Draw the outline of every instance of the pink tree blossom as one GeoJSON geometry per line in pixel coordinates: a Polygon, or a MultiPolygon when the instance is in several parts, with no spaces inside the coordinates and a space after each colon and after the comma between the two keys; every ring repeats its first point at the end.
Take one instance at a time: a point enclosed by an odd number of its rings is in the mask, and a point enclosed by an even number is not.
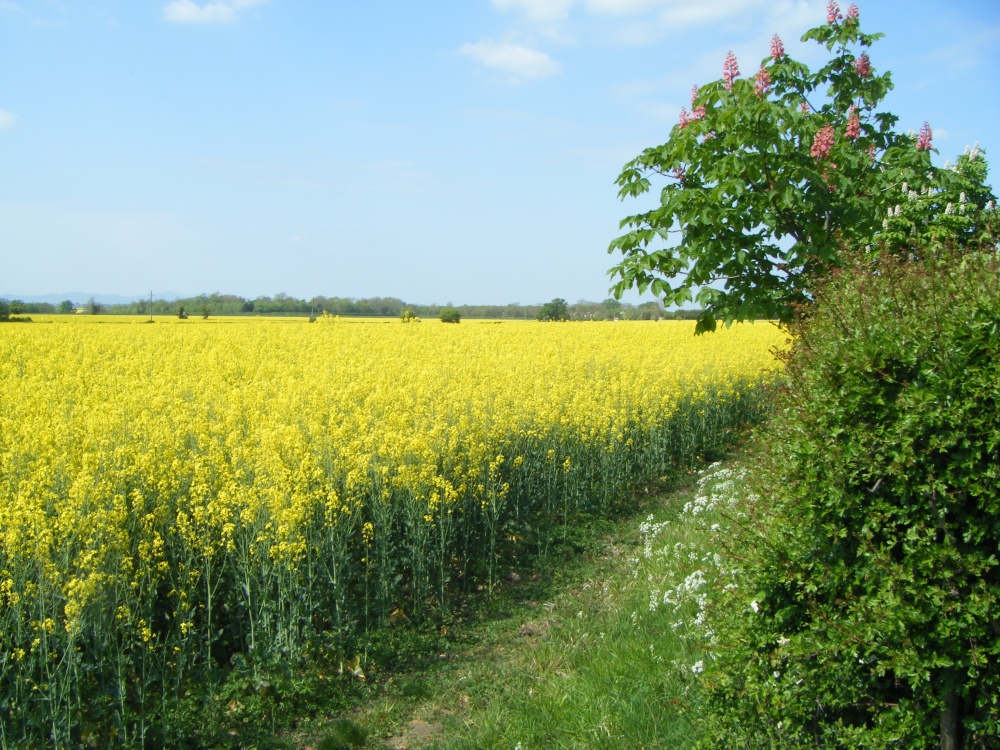
{"type": "Polygon", "coordinates": [[[724,87],[731,92],[732,89],[732,83],[740,74],[736,57],[731,49],[724,60],[723,71],[724,87]]]}
{"type": "Polygon", "coordinates": [[[770,48],[770,55],[775,60],[781,60],[785,55],[785,53],[782,41],[776,33],[771,39],[770,48]]]}
{"type": "Polygon", "coordinates": [[[828,24],[834,24],[839,20],[843,18],[836,0],[829,0],[827,7],[827,20],[828,24]]]}
{"type": "Polygon", "coordinates": [[[854,66],[857,73],[861,78],[866,78],[870,76],[872,71],[870,60],[867,53],[863,52],[854,62],[854,66]]]}
{"type": "Polygon", "coordinates": [[[859,114],[856,106],[850,106],[845,133],[846,137],[851,140],[857,140],[861,132],[859,114]]]}
{"type": "Polygon", "coordinates": [[[769,73],[765,67],[762,64],[755,77],[754,93],[762,99],[771,85],[772,81],[769,73]]]}
{"type": "Polygon", "coordinates": [[[928,122],[925,121],[920,130],[916,146],[916,150],[931,150],[932,132],[928,122]]]}
{"type": "Polygon", "coordinates": [[[691,93],[691,97],[692,111],[689,113],[686,108],[682,108],[680,118],[680,129],[682,130],[692,123],[705,117],[707,112],[705,105],[695,107],[697,100],[699,88],[696,83],[692,88],[691,93]]]}
{"type": "Polygon", "coordinates": [[[859,17],[859,8],[857,4],[851,3],[853,4],[849,5],[846,14],[846,18],[849,20],[857,21],[859,17]]]}
{"type": "Polygon", "coordinates": [[[835,135],[833,126],[828,124],[824,126],[819,130],[814,138],[811,150],[812,158],[821,159],[828,156],[835,142],[835,135]]]}

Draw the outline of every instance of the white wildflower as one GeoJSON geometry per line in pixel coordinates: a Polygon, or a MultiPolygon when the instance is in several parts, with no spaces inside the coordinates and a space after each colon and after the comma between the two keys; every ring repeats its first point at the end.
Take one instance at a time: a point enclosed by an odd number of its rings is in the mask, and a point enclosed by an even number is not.
{"type": "Polygon", "coordinates": [[[703,660],[700,660],[690,667],[693,674],[701,674],[704,670],[704,665],[703,660]]]}

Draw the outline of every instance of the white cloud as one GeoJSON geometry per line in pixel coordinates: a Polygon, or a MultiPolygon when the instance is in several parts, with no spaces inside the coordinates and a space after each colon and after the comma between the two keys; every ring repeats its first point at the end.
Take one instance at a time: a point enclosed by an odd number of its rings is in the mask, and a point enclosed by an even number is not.
{"type": "Polygon", "coordinates": [[[726,20],[753,12],[757,8],[770,6],[774,4],[760,0],[749,2],[741,0],[714,0],[707,2],[698,2],[694,0],[684,0],[686,1],[666,4],[660,15],[661,21],[665,24],[673,26],[684,26],[696,24],[712,23],[726,20]]]}
{"type": "Polygon", "coordinates": [[[528,17],[537,20],[555,20],[564,18],[577,0],[492,0],[494,6],[503,10],[518,9],[525,13],[528,17]]]}
{"type": "Polygon", "coordinates": [[[958,73],[990,65],[1000,45],[1000,26],[987,26],[982,28],[963,33],[960,42],[941,46],[933,50],[923,50],[920,55],[921,61],[938,66],[944,66],[949,72],[958,73]]]}
{"type": "Polygon", "coordinates": [[[516,43],[483,40],[476,43],[466,43],[459,48],[459,53],[469,57],[486,66],[509,73],[518,78],[536,78],[559,73],[562,69],[561,64],[551,59],[548,54],[516,43]]]}
{"type": "Polygon", "coordinates": [[[657,8],[668,7],[675,5],[685,5],[684,1],[678,2],[671,2],[667,0],[586,0],[585,4],[588,11],[596,14],[607,15],[634,15],[644,13],[657,8]]]}
{"type": "Polygon", "coordinates": [[[493,5],[502,10],[518,10],[524,13],[529,19],[546,21],[559,20],[566,18],[573,7],[582,4],[588,12],[601,15],[633,15],[671,4],[672,0],[492,0],[493,5]]]}
{"type": "Polygon", "coordinates": [[[9,11],[23,12],[23,9],[16,3],[9,0],[0,0],[0,10],[9,11]]]}
{"type": "Polygon", "coordinates": [[[502,10],[518,9],[533,20],[558,20],[567,17],[574,6],[581,5],[588,13],[596,15],[631,16],[655,13],[665,21],[681,23],[695,23],[722,20],[740,16],[759,8],[769,8],[775,4],[770,0],[492,0],[493,5],[502,10]]]}
{"type": "Polygon", "coordinates": [[[236,21],[240,12],[247,8],[265,4],[270,0],[212,0],[201,5],[189,0],[171,0],[163,7],[163,19],[168,22],[181,23],[231,23],[236,21]]]}
{"type": "Polygon", "coordinates": [[[0,129],[5,129],[14,125],[19,119],[17,115],[6,110],[0,109],[0,129]]]}
{"type": "Polygon", "coordinates": [[[678,104],[662,104],[651,103],[647,104],[640,104],[639,108],[643,115],[649,119],[666,123],[673,124],[678,120],[679,115],[682,105],[678,104]]]}
{"type": "Polygon", "coordinates": [[[491,0],[497,9],[518,11],[537,26],[551,30],[565,25],[575,8],[601,25],[601,34],[607,38],[628,46],[646,45],[695,26],[731,27],[733,31],[751,31],[762,26],[798,29],[804,23],[806,28],[821,23],[825,17],[824,0],[491,0]]]}

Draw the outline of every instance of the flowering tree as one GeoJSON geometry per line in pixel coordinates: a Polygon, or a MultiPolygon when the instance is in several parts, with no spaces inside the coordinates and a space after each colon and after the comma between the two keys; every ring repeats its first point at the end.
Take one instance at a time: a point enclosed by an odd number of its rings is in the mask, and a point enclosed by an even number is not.
{"type": "Polygon", "coordinates": [[[692,90],[691,111],[683,108],[666,144],[649,148],[624,167],[617,181],[621,198],[638,196],[650,190],[654,179],[664,180],[659,207],[624,218],[620,226],[629,231],[611,242],[609,252],[620,251],[624,257],[611,271],[617,297],[629,288],[650,289],[668,305],[696,300],[706,309],[698,323],[698,332],[715,329],[717,318],[727,323],[761,317],[789,321],[796,306],[809,301],[816,281],[839,263],[841,247],[905,254],[940,242],[995,244],[995,199],[986,183],[986,161],[978,148],[960,157],[954,168],[936,169],[931,163],[932,131],[926,122],[919,133],[902,134],[893,130],[898,118],[878,108],[892,85],[889,73],[876,72],[866,50],[883,35],[862,33],[857,5],[842,14],[836,1],[827,7],[827,22],[802,36],[824,45],[833,55],[816,73],[788,56],[778,36],[753,77],[742,77],[734,53],[725,56],[722,79],[692,90]]]}

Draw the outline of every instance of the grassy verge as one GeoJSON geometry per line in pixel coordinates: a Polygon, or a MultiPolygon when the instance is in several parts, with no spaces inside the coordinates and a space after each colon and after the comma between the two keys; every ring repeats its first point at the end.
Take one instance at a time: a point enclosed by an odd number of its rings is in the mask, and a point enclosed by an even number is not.
{"type": "Polygon", "coordinates": [[[566,748],[686,748],[696,740],[693,670],[702,656],[674,631],[675,611],[656,602],[665,559],[647,544],[654,537],[656,550],[691,550],[691,555],[703,555],[704,525],[691,524],[682,510],[697,495],[696,475],[687,475],[675,490],[646,497],[639,504],[639,514],[613,522],[593,521],[580,527],[545,567],[531,575],[511,572],[501,591],[489,602],[482,602],[422,646],[435,653],[414,654],[407,667],[378,677],[365,686],[366,701],[336,717],[316,719],[294,738],[295,746],[317,750],[348,748],[433,748],[440,750],[566,748]]]}

